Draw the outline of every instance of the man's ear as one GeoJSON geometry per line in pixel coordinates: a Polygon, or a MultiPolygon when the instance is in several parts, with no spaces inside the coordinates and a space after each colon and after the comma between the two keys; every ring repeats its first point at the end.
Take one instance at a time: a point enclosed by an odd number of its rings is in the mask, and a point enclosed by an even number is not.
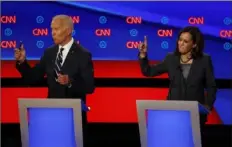
{"type": "Polygon", "coordinates": [[[72,37],[73,29],[69,29],[69,35],[71,35],[72,37]]]}
{"type": "Polygon", "coordinates": [[[65,30],[65,34],[69,35],[67,36],[72,35],[72,30],[69,28],[65,28],[64,32],[65,30]]]}
{"type": "Polygon", "coordinates": [[[72,30],[68,28],[67,30],[66,28],[66,31],[68,35],[72,35],[72,30]]]}

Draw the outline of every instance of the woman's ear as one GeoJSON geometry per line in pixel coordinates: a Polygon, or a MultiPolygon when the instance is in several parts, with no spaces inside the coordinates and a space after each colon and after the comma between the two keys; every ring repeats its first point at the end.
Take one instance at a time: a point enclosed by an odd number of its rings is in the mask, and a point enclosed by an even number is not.
{"type": "Polygon", "coordinates": [[[194,43],[193,48],[196,48],[197,46],[197,44],[195,44],[194,43]]]}

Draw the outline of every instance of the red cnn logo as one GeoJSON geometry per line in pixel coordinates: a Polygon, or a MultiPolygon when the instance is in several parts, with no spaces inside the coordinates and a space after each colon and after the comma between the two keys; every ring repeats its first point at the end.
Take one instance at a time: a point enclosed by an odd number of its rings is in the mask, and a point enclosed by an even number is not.
{"type": "Polygon", "coordinates": [[[16,16],[1,16],[1,23],[6,24],[12,23],[16,23],[16,16]]]}
{"type": "Polygon", "coordinates": [[[74,24],[78,24],[80,21],[80,17],[78,16],[70,16],[70,17],[73,21],[74,24]]]}
{"type": "Polygon", "coordinates": [[[126,23],[129,24],[141,24],[142,22],[142,18],[140,17],[136,17],[130,16],[126,18],[126,23]]]}
{"type": "Polygon", "coordinates": [[[190,17],[188,20],[189,24],[193,24],[191,25],[198,24],[204,24],[204,17],[190,17]]]}
{"type": "Polygon", "coordinates": [[[16,48],[16,41],[1,41],[0,46],[1,44],[1,48],[16,48]]]}
{"type": "Polygon", "coordinates": [[[111,36],[111,29],[96,29],[95,32],[96,36],[111,36]]]}
{"type": "Polygon", "coordinates": [[[32,32],[34,36],[47,36],[48,34],[48,29],[46,28],[47,29],[43,29],[35,28],[35,30],[34,28],[32,32]]]}
{"type": "Polygon", "coordinates": [[[172,29],[168,30],[159,29],[157,32],[157,35],[160,37],[172,37],[173,35],[173,30],[172,29]]]}
{"type": "Polygon", "coordinates": [[[220,37],[225,38],[231,38],[232,36],[232,30],[221,30],[220,33],[220,37]]]}
{"type": "Polygon", "coordinates": [[[129,41],[126,43],[126,47],[129,49],[133,49],[136,48],[137,49],[138,48],[140,43],[142,42],[140,41],[129,41]]]}

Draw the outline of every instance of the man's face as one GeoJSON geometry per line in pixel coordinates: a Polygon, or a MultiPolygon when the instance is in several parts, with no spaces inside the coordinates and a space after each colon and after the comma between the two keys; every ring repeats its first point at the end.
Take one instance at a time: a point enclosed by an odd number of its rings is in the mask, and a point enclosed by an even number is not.
{"type": "Polygon", "coordinates": [[[52,33],[52,37],[54,41],[55,44],[62,44],[67,38],[69,34],[68,31],[68,29],[64,24],[61,19],[53,19],[51,25],[52,33]]]}

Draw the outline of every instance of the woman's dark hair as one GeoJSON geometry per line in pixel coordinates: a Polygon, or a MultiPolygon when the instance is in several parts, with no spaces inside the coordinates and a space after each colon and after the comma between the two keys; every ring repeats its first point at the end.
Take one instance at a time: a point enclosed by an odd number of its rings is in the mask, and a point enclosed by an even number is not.
{"type": "Polygon", "coordinates": [[[192,40],[195,45],[196,43],[196,47],[192,49],[192,58],[194,58],[194,59],[202,56],[203,55],[204,45],[204,40],[203,35],[199,29],[199,28],[193,26],[189,26],[184,28],[179,32],[178,36],[178,40],[177,40],[175,53],[176,55],[180,55],[180,53],[178,47],[178,41],[180,37],[181,34],[187,32],[191,34],[192,40]]]}

